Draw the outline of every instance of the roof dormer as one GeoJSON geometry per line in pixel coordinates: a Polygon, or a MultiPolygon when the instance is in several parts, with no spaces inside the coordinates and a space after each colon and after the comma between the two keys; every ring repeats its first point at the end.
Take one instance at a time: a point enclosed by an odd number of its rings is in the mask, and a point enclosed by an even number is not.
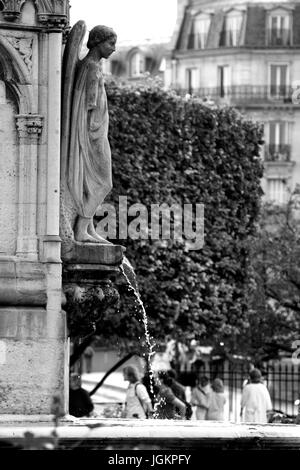
{"type": "Polygon", "coordinates": [[[241,34],[242,30],[242,25],[244,16],[244,12],[240,9],[231,9],[225,13],[224,19],[223,26],[220,37],[220,46],[227,47],[235,47],[240,45],[241,34]]]}
{"type": "Polygon", "coordinates": [[[208,35],[211,23],[211,14],[206,13],[202,12],[199,12],[192,17],[192,19],[188,38],[188,42],[187,49],[202,49],[206,48],[208,35]]]}
{"type": "Polygon", "coordinates": [[[292,18],[293,20],[292,10],[282,7],[270,9],[267,13],[267,46],[292,46],[292,18]]]}

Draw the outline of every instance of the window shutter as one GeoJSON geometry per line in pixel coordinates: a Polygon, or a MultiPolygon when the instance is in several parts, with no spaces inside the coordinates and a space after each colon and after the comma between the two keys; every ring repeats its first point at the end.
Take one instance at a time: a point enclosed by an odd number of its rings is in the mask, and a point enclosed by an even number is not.
{"type": "Polygon", "coordinates": [[[280,146],[286,144],[286,124],[283,122],[281,122],[280,125],[280,131],[279,142],[280,146]]]}
{"type": "Polygon", "coordinates": [[[270,122],[270,126],[269,139],[270,146],[274,146],[275,144],[275,122],[270,122]]]}

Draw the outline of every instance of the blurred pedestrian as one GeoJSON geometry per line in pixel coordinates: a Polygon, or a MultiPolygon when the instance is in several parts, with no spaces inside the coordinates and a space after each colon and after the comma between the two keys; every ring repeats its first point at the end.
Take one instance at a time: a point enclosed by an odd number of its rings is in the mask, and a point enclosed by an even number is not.
{"type": "Polygon", "coordinates": [[[172,380],[167,371],[161,371],[158,373],[157,382],[158,391],[157,394],[157,401],[155,409],[155,412],[158,418],[163,419],[185,419],[186,415],[186,407],[185,402],[176,397],[171,387],[172,380]]]}
{"type": "Polygon", "coordinates": [[[266,386],[262,382],[262,375],[259,369],[255,368],[249,372],[250,379],[250,383],[245,385],[242,392],[240,416],[244,422],[261,423],[268,423],[268,415],[272,410],[272,404],[269,392],[266,386]]]}
{"type": "Polygon", "coordinates": [[[184,403],[186,407],[186,411],[185,418],[187,419],[191,419],[193,412],[192,407],[188,400],[187,399],[186,392],[186,388],[177,380],[177,375],[175,371],[176,370],[171,369],[167,371],[167,373],[171,380],[170,383],[171,390],[172,390],[176,397],[184,403]]]}
{"type": "Polygon", "coordinates": [[[186,399],[185,385],[184,387],[177,379],[177,375],[175,371],[176,370],[171,369],[167,371],[167,374],[170,378],[170,386],[173,392],[177,398],[184,402],[186,399]]]}
{"type": "Polygon", "coordinates": [[[76,417],[88,417],[92,415],[94,410],[94,405],[88,391],[81,387],[81,376],[75,372],[70,374],[69,395],[69,414],[76,417]]]}
{"type": "Polygon", "coordinates": [[[195,415],[197,420],[207,420],[207,415],[209,404],[211,389],[209,382],[208,376],[199,376],[196,380],[196,385],[192,388],[191,393],[191,404],[196,407],[195,415]]]}
{"type": "Polygon", "coordinates": [[[92,363],[94,354],[94,350],[91,344],[84,350],[83,357],[84,355],[85,365],[85,369],[86,373],[91,373],[92,369],[92,363]]]}
{"type": "Polygon", "coordinates": [[[204,360],[203,362],[200,346],[196,340],[192,339],[190,343],[190,359],[189,359],[191,370],[197,374],[199,374],[205,365],[204,360]]]}
{"type": "Polygon", "coordinates": [[[226,398],[224,392],[223,382],[220,378],[215,378],[212,383],[210,392],[209,397],[209,401],[207,413],[207,420],[224,421],[224,407],[226,402],[226,398]]]}
{"type": "Polygon", "coordinates": [[[129,382],[126,394],[125,405],[122,415],[123,418],[130,418],[143,419],[150,418],[153,412],[152,403],[145,385],[141,382],[141,378],[137,368],[133,365],[129,365],[123,368],[123,374],[124,380],[129,382]]]}

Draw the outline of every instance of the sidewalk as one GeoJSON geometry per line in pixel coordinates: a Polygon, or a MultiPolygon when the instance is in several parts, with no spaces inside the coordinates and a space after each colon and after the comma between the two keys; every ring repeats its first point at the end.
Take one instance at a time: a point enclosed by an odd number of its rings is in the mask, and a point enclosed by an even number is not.
{"type": "MultiPolygon", "coordinates": [[[[105,381],[92,397],[94,403],[124,403],[125,399],[126,391],[128,384],[124,381],[122,372],[114,372],[108,376],[105,381]]],[[[82,376],[82,387],[89,392],[96,386],[105,374],[105,372],[94,372],[89,374],[85,373],[82,376]]]]}

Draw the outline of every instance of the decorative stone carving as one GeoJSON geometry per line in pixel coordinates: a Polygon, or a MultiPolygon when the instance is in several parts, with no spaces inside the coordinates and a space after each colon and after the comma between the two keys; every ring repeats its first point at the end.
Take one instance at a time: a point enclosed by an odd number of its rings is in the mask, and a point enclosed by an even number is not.
{"type": "Polygon", "coordinates": [[[96,284],[92,282],[68,284],[64,284],[64,293],[66,300],[64,308],[67,314],[67,320],[69,333],[71,337],[83,335],[90,333],[94,331],[100,333],[101,331],[101,321],[106,310],[114,305],[119,299],[119,294],[117,290],[110,279],[106,279],[101,281],[98,280],[96,284]]]}
{"type": "Polygon", "coordinates": [[[42,132],[43,126],[43,116],[35,114],[31,115],[16,115],[17,122],[16,123],[20,139],[37,140],[42,132]]]}
{"type": "MultiPolygon", "coordinates": [[[[120,264],[116,265],[91,264],[88,260],[85,264],[81,263],[63,263],[62,280],[64,299],[63,308],[67,315],[67,323],[70,337],[83,336],[92,332],[101,332],[101,321],[106,311],[114,306],[119,299],[119,293],[116,286],[116,278],[120,272],[120,264]]],[[[107,246],[102,246],[103,249],[107,249],[107,246]]]]}
{"type": "MultiPolygon", "coordinates": [[[[63,64],[62,139],[62,186],[65,193],[69,192],[71,202],[75,217],[70,221],[76,242],[85,243],[109,244],[106,240],[98,235],[94,230],[93,219],[97,209],[111,189],[111,155],[108,137],[108,115],[107,102],[101,66],[101,58],[107,58],[114,52],[117,37],[115,32],[110,28],[103,26],[96,26],[90,32],[87,47],[89,51],[83,60],[78,61],[78,54],[87,28],[83,21],[79,21],[72,29],[65,49],[63,64]],[[75,144],[80,141],[80,145],[75,144]]],[[[67,198],[63,198],[66,206],[67,198]]]]}
{"type": "Polygon", "coordinates": [[[48,27],[49,29],[53,29],[64,30],[69,23],[69,10],[70,6],[69,4],[69,0],[35,0],[35,4],[37,8],[38,14],[38,19],[41,24],[48,27]]]}
{"type": "Polygon", "coordinates": [[[33,39],[24,37],[20,38],[10,37],[12,36],[6,36],[6,38],[11,45],[18,51],[22,58],[29,72],[31,72],[32,68],[32,47],[33,39]]]}
{"type": "Polygon", "coordinates": [[[19,174],[19,185],[18,224],[18,228],[17,249],[16,254],[22,258],[37,260],[38,252],[38,243],[36,231],[36,225],[37,209],[36,205],[37,195],[37,177],[38,139],[43,129],[43,117],[39,115],[21,115],[16,115],[16,125],[19,136],[19,166],[18,170],[19,174]]]}
{"type": "Polygon", "coordinates": [[[2,0],[2,2],[4,6],[3,12],[2,13],[5,20],[10,21],[14,21],[18,19],[20,17],[21,13],[21,9],[22,5],[25,3],[25,0],[2,0]]]}

